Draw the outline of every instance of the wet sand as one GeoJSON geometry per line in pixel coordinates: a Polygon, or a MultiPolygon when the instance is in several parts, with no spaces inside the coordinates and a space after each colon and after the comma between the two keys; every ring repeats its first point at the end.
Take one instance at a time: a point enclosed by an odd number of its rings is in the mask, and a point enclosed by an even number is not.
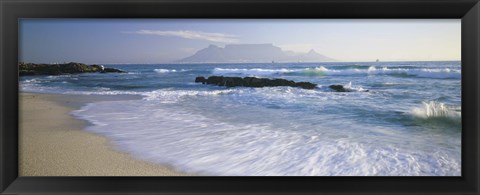
{"type": "Polygon", "coordinates": [[[126,153],[114,149],[113,146],[108,139],[102,136],[87,132],[83,130],[88,124],[88,122],[71,117],[70,112],[79,108],[86,103],[95,101],[110,100],[115,97],[76,95],[41,94],[31,93],[20,93],[19,100],[19,175],[22,176],[177,176],[192,175],[173,170],[173,168],[166,165],[160,165],[135,159],[126,153]]]}

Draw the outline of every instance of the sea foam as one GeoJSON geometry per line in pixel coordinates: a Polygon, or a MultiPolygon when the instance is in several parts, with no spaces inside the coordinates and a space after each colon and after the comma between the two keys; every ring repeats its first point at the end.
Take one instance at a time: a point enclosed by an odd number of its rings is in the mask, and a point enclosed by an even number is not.
{"type": "Polygon", "coordinates": [[[154,69],[155,72],[161,73],[165,73],[180,72],[185,72],[190,70],[184,69],[179,70],[173,69],[154,69]]]}
{"type": "Polygon", "coordinates": [[[293,72],[296,70],[282,69],[264,69],[260,68],[246,69],[240,69],[236,68],[232,69],[226,68],[214,68],[212,72],[214,74],[237,74],[256,75],[267,75],[283,73],[289,72],[293,72]]]}
{"type": "Polygon", "coordinates": [[[460,110],[461,73],[458,65],[452,66],[419,63],[409,66],[381,63],[373,65],[352,65],[346,64],[292,64],[287,67],[281,64],[243,65],[232,64],[186,65],[158,65],[132,66],[127,70],[139,74],[81,74],[73,76],[38,76],[21,78],[20,90],[64,94],[133,94],[142,96],[133,100],[107,101],[92,103],[73,113],[76,117],[90,121],[92,125],[86,130],[108,137],[116,148],[137,158],[157,163],[168,164],[182,171],[211,175],[385,175],[398,176],[402,175],[457,176],[461,175],[461,131],[454,131],[462,126],[450,120],[460,121],[460,110]],[[258,88],[238,87],[230,88],[193,83],[195,76],[209,76],[210,73],[223,75],[280,77],[298,81],[307,81],[319,84],[318,88],[311,90],[289,87],[270,87],[258,88]],[[346,93],[334,92],[327,87],[334,84],[341,85],[353,91],[346,93]],[[435,99],[437,103],[411,103],[435,99]]]}
{"type": "Polygon", "coordinates": [[[412,76],[426,78],[461,78],[461,72],[459,69],[443,68],[444,69],[438,68],[394,68],[384,67],[378,68],[374,66],[371,66],[367,69],[363,69],[352,67],[345,69],[341,69],[327,68],[323,66],[321,66],[314,68],[296,68],[266,69],[257,68],[249,69],[237,69],[219,68],[215,68],[212,70],[212,74],[237,74],[252,75],[265,76],[279,74],[295,75],[312,76],[323,76],[327,75],[334,76],[367,75],[373,75],[377,74],[384,75],[393,75],[391,76],[399,75],[412,76]]]}
{"type": "Polygon", "coordinates": [[[414,116],[425,119],[430,118],[441,118],[460,119],[461,117],[461,111],[457,108],[450,106],[447,105],[443,103],[435,101],[427,101],[429,102],[424,102],[423,101],[422,106],[413,108],[411,112],[414,116]]]}
{"type": "MultiPolygon", "coordinates": [[[[446,151],[437,150],[433,146],[429,152],[407,147],[399,143],[383,142],[395,135],[373,139],[360,132],[346,131],[343,126],[334,121],[324,122],[322,126],[308,126],[305,120],[282,127],[266,123],[256,123],[252,121],[234,121],[218,118],[212,118],[203,113],[160,100],[167,96],[184,96],[180,93],[164,93],[158,98],[138,100],[103,102],[90,104],[75,112],[74,116],[91,121],[95,125],[88,127],[88,131],[98,133],[110,137],[119,149],[131,153],[135,158],[172,165],[179,170],[207,175],[261,175],[266,176],[289,175],[321,175],[325,176],[374,175],[459,175],[460,163],[446,151]]],[[[252,111],[251,115],[274,116],[252,111]]],[[[288,112],[277,116],[289,118],[288,112]]]]}

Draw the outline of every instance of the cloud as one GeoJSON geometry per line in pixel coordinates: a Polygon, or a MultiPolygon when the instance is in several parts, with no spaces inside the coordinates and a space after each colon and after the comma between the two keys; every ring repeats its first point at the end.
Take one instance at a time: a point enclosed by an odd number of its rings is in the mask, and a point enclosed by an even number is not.
{"type": "Polygon", "coordinates": [[[169,31],[149,30],[141,30],[133,32],[134,34],[147,35],[168,36],[179,37],[187,39],[205,40],[214,42],[229,43],[235,43],[239,42],[236,35],[232,35],[220,33],[212,33],[197,31],[180,30],[178,31],[169,31]]]}

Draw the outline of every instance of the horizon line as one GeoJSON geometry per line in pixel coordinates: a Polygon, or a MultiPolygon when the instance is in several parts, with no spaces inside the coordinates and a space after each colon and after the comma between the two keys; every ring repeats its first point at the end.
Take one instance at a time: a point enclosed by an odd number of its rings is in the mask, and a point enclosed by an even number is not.
{"type": "MultiPolygon", "coordinates": [[[[61,63],[57,62],[52,62],[48,63],[44,62],[32,62],[18,61],[18,63],[22,63],[45,64],[61,64],[76,63],[80,63],[88,65],[103,65],[101,64],[108,65],[149,65],[172,64],[226,64],[254,64],[252,63],[261,64],[279,64],[292,63],[296,64],[317,63],[367,63],[369,62],[378,63],[374,60],[370,61],[334,61],[302,62],[295,61],[287,62],[289,61],[283,62],[273,62],[275,63],[268,62],[190,62],[186,63],[174,62],[170,62],[148,63],[89,63],[73,61],[65,61],[61,63]]],[[[461,59],[451,59],[446,60],[393,60],[379,61],[380,63],[383,62],[457,62],[461,62],[461,59]]]]}
{"type": "MultiPolygon", "coordinates": [[[[132,65],[136,64],[147,65],[171,64],[254,64],[252,63],[261,64],[276,64],[293,63],[297,64],[308,63],[359,63],[372,62],[377,63],[375,62],[377,61],[373,60],[371,61],[330,61],[308,62],[298,62],[294,61],[290,62],[277,62],[273,63],[269,62],[192,62],[184,63],[174,62],[152,63],[92,63],[95,64],[118,65],[132,65]]],[[[450,60],[395,60],[379,61],[380,63],[383,62],[457,62],[457,61],[461,62],[461,60],[459,59],[454,59],[450,60]]]]}

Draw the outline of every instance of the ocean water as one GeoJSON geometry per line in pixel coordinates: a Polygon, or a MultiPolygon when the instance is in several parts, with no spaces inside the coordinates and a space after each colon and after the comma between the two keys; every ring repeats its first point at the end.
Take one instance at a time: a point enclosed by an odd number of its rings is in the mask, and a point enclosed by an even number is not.
{"type": "Polygon", "coordinates": [[[461,65],[459,61],[443,62],[297,63],[253,64],[169,64],[147,65],[105,65],[127,71],[129,74],[106,74],[94,73],[54,76],[26,76],[20,78],[20,90],[26,92],[55,93],[61,94],[138,95],[139,99],[118,101],[106,101],[91,103],[72,113],[75,117],[92,122],[86,131],[104,135],[112,141],[117,149],[130,153],[134,158],[171,165],[177,170],[209,175],[316,176],[461,176],[461,65]],[[247,88],[243,87],[228,88],[194,83],[195,77],[212,75],[235,76],[252,76],[270,78],[282,78],[297,81],[306,81],[318,84],[318,88],[311,90],[288,87],[247,88]],[[327,87],[333,84],[341,84],[354,91],[346,93],[334,92],[327,87]]]}

